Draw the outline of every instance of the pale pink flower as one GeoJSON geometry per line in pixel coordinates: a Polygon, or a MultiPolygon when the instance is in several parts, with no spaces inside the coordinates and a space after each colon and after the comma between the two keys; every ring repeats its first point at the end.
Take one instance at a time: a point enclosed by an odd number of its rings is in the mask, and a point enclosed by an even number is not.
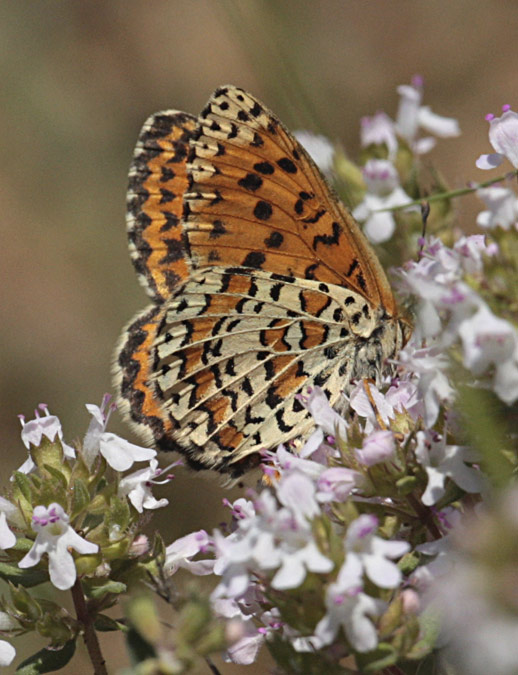
{"type": "Polygon", "coordinates": [[[55,587],[61,590],[67,590],[74,585],[77,575],[74,560],[69,550],[71,548],[83,555],[96,553],[99,549],[98,545],[83,538],[70,525],[68,516],[60,505],[55,502],[46,507],[41,505],[34,508],[32,519],[32,528],[37,534],[34,544],[27,554],[17,565],[21,568],[29,568],[38,564],[44,554],[48,554],[50,581],[55,587]]]}
{"type": "Polygon", "coordinates": [[[489,140],[496,153],[481,155],[476,162],[476,166],[480,169],[489,170],[497,167],[507,158],[516,170],[518,167],[518,114],[510,109],[510,105],[504,105],[502,109],[503,113],[501,117],[496,117],[489,113],[486,118],[490,125],[489,132],[489,140]]]}

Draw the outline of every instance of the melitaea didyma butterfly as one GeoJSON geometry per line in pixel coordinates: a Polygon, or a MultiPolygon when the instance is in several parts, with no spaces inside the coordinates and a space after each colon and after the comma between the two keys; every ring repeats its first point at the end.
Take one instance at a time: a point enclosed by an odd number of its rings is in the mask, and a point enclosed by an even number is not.
{"type": "Polygon", "coordinates": [[[216,470],[236,477],[258,462],[259,451],[308,433],[313,424],[298,395],[311,386],[321,386],[334,406],[353,380],[379,377],[387,359],[394,357],[404,342],[409,325],[401,318],[383,269],[361,231],[300,144],[262,103],[238,87],[226,86],[216,90],[199,117],[176,111],[161,112],[148,119],[140,134],[129,176],[128,227],[131,257],[153,303],[131,321],[123,333],[117,355],[116,378],[122,408],[150,442],[165,450],[179,450],[193,468],[216,470]]]}

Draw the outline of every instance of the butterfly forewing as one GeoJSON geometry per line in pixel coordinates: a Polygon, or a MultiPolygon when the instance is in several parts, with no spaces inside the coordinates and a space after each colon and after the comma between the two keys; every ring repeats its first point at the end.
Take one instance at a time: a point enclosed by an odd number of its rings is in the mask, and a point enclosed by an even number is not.
{"type": "Polygon", "coordinates": [[[139,136],[129,174],[129,186],[127,198],[127,225],[130,253],[139,277],[149,294],[156,300],[167,298],[177,283],[188,275],[189,268],[182,240],[183,197],[188,183],[186,161],[190,139],[197,125],[196,117],[177,111],[165,111],[151,116],[145,123],[139,136]]]}
{"type": "Polygon", "coordinates": [[[191,184],[186,195],[187,214],[185,227],[193,265],[200,267],[210,264],[247,265],[282,273],[287,271],[297,277],[315,279],[346,286],[363,295],[374,305],[383,304],[390,313],[394,310],[394,300],[384,273],[355,222],[338,201],[318,169],[297,141],[261,102],[236,87],[223,87],[216,91],[201,115],[199,128],[191,142],[189,169],[191,184]]]}

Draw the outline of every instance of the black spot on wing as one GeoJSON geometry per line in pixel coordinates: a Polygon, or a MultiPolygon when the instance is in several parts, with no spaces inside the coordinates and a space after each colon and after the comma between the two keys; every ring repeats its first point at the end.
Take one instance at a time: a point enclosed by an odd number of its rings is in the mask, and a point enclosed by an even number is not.
{"type": "Polygon", "coordinates": [[[281,233],[277,231],[273,231],[264,241],[265,245],[269,248],[279,248],[284,241],[284,237],[281,233]]]}
{"type": "Polygon", "coordinates": [[[283,157],[277,161],[278,166],[283,170],[288,173],[293,174],[297,173],[297,167],[291,159],[287,157],[283,157]]]}
{"type": "Polygon", "coordinates": [[[255,164],[254,165],[254,170],[264,175],[271,175],[273,174],[275,170],[273,166],[270,162],[266,161],[262,161],[264,162],[259,162],[255,164]]]}
{"type": "Polygon", "coordinates": [[[315,251],[319,243],[325,246],[329,246],[338,244],[341,231],[340,225],[335,221],[332,225],[332,235],[315,235],[312,246],[315,251]]]}
{"type": "Polygon", "coordinates": [[[212,222],[212,228],[209,234],[210,239],[218,238],[219,236],[224,235],[227,231],[222,220],[217,219],[212,222]]]}
{"type": "Polygon", "coordinates": [[[247,190],[252,192],[257,190],[261,187],[263,183],[263,179],[255,173],[249,173],[243,178],[237,181],[239,185],[247,190]]]}
{"type": "Polygon", "coordinates": [[[252,251],[247,254],[242,263],[242,266],[256,268],[261,268],[264,263],[266,258],[264,253],[257,251],[252,251]]]}
{"type": "Polygon", "coordinates": [[[259,219],[264,221],[268,220],[271,216],[273,212],[272,207],[270,203],[263,200],[259,200],[256,204],[253,212],[255,217],[259,219]]]}

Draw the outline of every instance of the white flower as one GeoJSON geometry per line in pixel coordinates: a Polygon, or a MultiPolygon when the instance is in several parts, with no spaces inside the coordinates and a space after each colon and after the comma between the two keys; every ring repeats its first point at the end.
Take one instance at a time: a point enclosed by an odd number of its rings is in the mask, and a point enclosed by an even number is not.
{"type": "Polygon", "coordinates": [[[101,408],[93,404],[86,404],[86,408],[92,417],[83,442],[83,458],[90,469],[99,453],[104,457],[109,465],[117,471],[124,471],[130,468],[135,461],[144,461],[153,459],[156,455],[156,451],[133,444],[115,434],[105,431],[111,411],[115,408],[111,407],[105,412],[110,396],[104,396],[101,408]]]}
{"type": "Polygon", "coordinates": [[[477,263],[472,253],[478,248],[476,242],[470,245],[464,240],[461,250],[453,250],[446,247],[437,239],[431,239],[423,252],[419,262],[410,262],[399,272],[403,289],[419,298],[415,321],[414,339],[440,337],[443,347],[451,344],[456,338],[456,329],[460,321],[470,315],[480,302],[480,297],[461,280],[465,269],[472,271],[480,268],[480,251],[477,252],[477,263]],[[444,330],[443,321],[451,314],[450,325],[444,330]]]}
{"type": "Polygon", "coordinates": [[[310,520],[321,513],[315,495],[315,485],[306,475],[296,472],[284,477],[278,488],[277,493],[280,502],[289,509],[293,521],[283,535],[279,534],[283,539],[280,550],[281,566],[272,581],[272,588],[280,589],[296,588],[304,581],[307,571],[326,573],[333,569],[333,562],[322,554],[312,538],[310,527],[310,520]]]}
{"type": "Polygon", "coordinates": [[[378,640],[375,627],[371,619],[380,615],[387,605],[369,596],[362,592],[361,569],[355,562],[348,557],[343,565],[335,582],[329,585],[326,595],[326,602],[327,612],[317,625],[315,629],[315,637],[320,645],[332,644],[341,626],[348,640],[353,648],[359,652],[365,652],[373,650],[377,645],[378,640]]]}
{"type": "Polygon", "coordinates": [[[391,562],[390,558],[399,558],[411,549],[407,541],[388,541],[376,536],[378,521],[374,515],[363,514],[351,523],[347,530],[345,542],[346,562],[363,569],[371,581],[381,588],[395,588],[401,582],[401,572],[395,563],[391,562]]]}
{"type": "Polygon", "coordinates": [[[277,497],[282,504],[290,509],[301,525],[306,525],[308,521],[320,514],[320,508],[315,498],[315,486],[313,481],[306,475],[297,470],[283,477],[277,488],[277,497]]]}
{"type": "Polygon", "coordinates": [[[364,223],[364,231],[367,237],[374,243],[379,243],[390,239],[395,229],[395,222],[393,213],[382,210],[405,205],[412,201],[400,186],[397,172],[390,160],[370,159],[363,168],[363,174],[367,187],[367,191],[362,202],[353,210],[353,216],[359,221],[364,223]]]}
{"type": "Polygon", "coordinates": [[[409,379],[395,379],[385,395],[385,402],[392,407],[394,411],[402,412],[407,411],[416,422],[419,417],[424,417],[424,407],[422,398],[419,394],[417,384],[409,379]]]}
{"type": "Polygon", "coordinates": [[[361,449],[356,450],[356,455],[360,463],[366,466],[372,466],[375,464],[386,461],[394,457],[395,451],[395,442],[393,433],[389,430],[378,430],[373,432],[365,438],[361,449]]]}
{"type": "Polygon", "coordinates": [[[213,543],[205,530],[199,530],[176,540],[165,549],[166,556],[164,568],[167,574],[172,575],[181,567],[187,569],[192,573],[196,575],[206,575],[213,572],[214,560],[199,560],[193,561],[192,558],[200,552],[205,553],[213,543]]]}
{"type": "Polygon", "coordinates": [[[40,560],[44,553],[48,553],[50,578],[52,585],[61,590],[67,590],[74,585],[77,575],[73,557],[68,549],[72,548],[80,554],[92,554],[98,551],[98,545],[88,541],[80,536],[69,524],[69,517],[58,503],[52,503],[47,507],[39,505],[34,508],[32,519],[32,528],[38,534],[31,549],[23,559],[17,565],[23,569],[35,566],[40,560]]]}
{"type": "MultiPolygon", "coordinates": [[[[61,442],[65,457],[73,459],[76,455],[74,449],[63,441],[63,435],[61,423],[57,416],[50,415],[47,404],[41,404],[37,407],[45,414],[43,416],[35,409],[35,418],[27,422],[22,414],[18,416],[22,425],[21,439],[25,446],[29,451],[31,446],[35,447],[39,447],[44,436],[53,443],[57,437],[61,442]]],[[[30,454],[28,458],[17,471],[28,474],[36,467],[30,454]]]]}
{"type": "Polygon", "coordinates": [[[419,545],[415,548],[418,552],[427,556],[433,557],[432,561],[418,567],[414,571],[409,578],[409,583],[423,593],[429,589],[433,582],[451,573],[455,566],[456,556],[452,551],[451,544],[451,532],[442,538],[419,545]]]}
{"type": "MultiPolygon", "coordinates": [[[[272,622],[272,612],[262,612],[261,605],[255,598],[250,603],[248,595],[238,601],[224,598],[215,599],[212,604],[215,614],[226,619],[225,633],[227,640],[230,645],[227,649],[224,661],[230,661],[239,665],[249,665],[255,661],[260,648],[263,644],[268,633],[271,629],[269,624],[274,623],[275,626],[279,621],[272,622]],[[257,628],[252,617],[267,625],[257,628]]],[[[254,586],[250,595],[258,588],[254,586]]],[[[260,602],[265,602],[263,597],[260,602]]]]}
{"type": "Polygon", "coordinates": [[[462,322],[458,331],[463,344],[464,352],[464,364],[474,375],[480,375],[493,364],[495,368],[493,388],[499,397],[508,404],[513,403],[518,397],[518,333],[515,327],[508,322],[495,316],[485,304],[481,304],[477,312],[471,317],[462,322]]]}
{"type": "Polygon", "coordinates": [[[25,519],[19,508],[4,497],[0,496],[0,511],[5,513],[8,521],[13,525],[18,528],[22,529],[25,527],[26,523],[25,519]]]}
{"type": "Polygon", "coordinates": [[[317,134],[304,130],[294,131],[294,135],[310,156],[321,171],[328,174],[333,168],[333,162],[335,150],[331,142],[325,136],[317,134]]]}
{"type": "Polygon", "coordinates": [[[307,571],[318,573],[329,573],[333,568],[333,562],[320,552],[315,542],[307,537],[306,543],[301,546],[299,542],[294,542],[293,537],[291,543],[281,549],[281,566],[273,578],[271,584],[274,589],[281,590],[285,590],[299,587],[303,582],[306,577],[307,571]]]}
{"type": "Polygon", "coordinates": [[[344,502],[356,487],[360,486],[363,481],[363,476],[358,472],[348,468],[338,466],[329,468],[323,471],[317,481],[317,488],[316,499],[321,503],[332,501],[344,502]]]}
{"type": "Polygon", "coordinates": [[[464,364],[476,375],[480,375],[490,367],[494,365],[493,389],[504,402],[511,404],[518,398],[518,333],[515,327],[508,322],[493,315],[487,306],[481,301],[478,311],[460,324],[458,331],[463,344],[464,352],[464,364]]]}
{"type": "Polygon", "coordinates": [[[227,659],[233,663],[240,665],[249,665],[255,661],[259,651],[265,640],[265,634],[256,628],[251,620],[242,624],[244,628],[244,635],[230,645],[227,649],[227,659]]]}
{"type": "Polygon", "coordinates": [[[465,463],[477,461],[478,457],[473,450],[466,447],[446,445],[446,438],[432,432],[418,431],[417,436],[417,443],[415,454],[418,461],[425,470],[428,477],[427,487],[421,498],[423,503],[428,507],[438,502],[445,493],[445,484],[446,478],[450,478],[463,490],[469,493],[480,493],[484,488],[485,483],[480,472],[465,463]]]}
{"type": "MultiPolygon", "coordinates": [[[[296,470],[309,476],[310,478],[315,479],[327,468],[322,464],[318,462],[300,457],[293,453],[286,450],[285,446],[280,444],[275,453],[265,453],[268,459],[272,462],[273,467],[273,472],[281,476],[289,472],[296,470]]],[[[262,468],[268,476],[272,471],[269,466],[262,468]]]]}
{"type": "Polygon", "coordinates": [[[346,437],[347,423],[330,405],[326,395],[320,387],[314,387],[302,401],[312,416],[315,424],[319,426],[326,435],[338,435],[342,437],[346,437]]]}
{"type": "Polygon", "coordinates": [[[418,121],[421,128],[442,138],[455,137],[460,135],[460,130],[457,119],[445,117],[432,112],[429,106],[421,106],[418,113],[418,121]]]}
{"type": "Polygon", "coordinates": [[[271,491],[263,490],[255,501],[253,510],[240,508],[241,518],[236,521],[237,529],[230,535],[226,537],[216,530],[214,534],[216,557],[214,573],[222,576],[222,580],[213,593],[213,598],[228,597],[239,598],[249,589],[251,572],[277,570],[271,581],[272,587],[279,590],[298,587],[304,580],[308,571],[317,572],[330,572],[333,567],[333,562],[320,552],[314,540],[310,521],[321,512],[315,496],[316,490],[314,483],[305,475],[296,471],[283,476],[278,488],[280,506],[271,491]]]}
{"type": "MultiPolygon", "coordinates": [[[[274,533],[269,527],[269,523],[275,523],[278,507],[275,499],[271,493],[263,490],[256,503],[257,510],[250,502],[243,508],[239,508],[240,518],[237,522],[237,530],[225,538],[217,529],[213,534],[216,557],[216,561],[214,565],[214,574],[222,576],[222,580],[212,594],[213,599],[222,597],[233,598],[238,598],[244,595],[249,588],[250,580],[250,571],[257,567],[264,570],[275,569],[280,563],[280,552],[276,549],[274,533]]],[[[240,502],[246,501],[240,498],[240,502]]]]}
{"type": "MultiPolygon", "coordinates": [[[[4,640],[0,640],[0,667],[5,667],[10,665],[16,656],[16,649],[8,642],[4,640]]],[[[0,631],[3,633],[11,631],[15,631],[20,629],[20,624],[8,614],[6,612],[0,611],[0,631]]]]}
{"type": "Polygon", "coordinates": [[[430,137],[416,139],[418,128],[420,127],[440,137],[454,137],[459,135],[460,131],[457,120],[440,116],[434,113],[426,106],[421,106],[422,96],[422,79],[417,76],[413,78],[412,85],[400,85],[397,90],[401,96],[396,120],[396,128],[400,135],[407,140],[416,154],[422,154],[432,149],[436,140],[430,137]]]}
{"type": "Polygon", "coordinates": [[[0,514],[0,549],[5,550],[12,547],[16,544],[16,537],[7,524],[6,514],[3,510],[0,514]]]}
{"type": "Polygon", "coordinates": [[[176,462],[165,469],[158,468],[158,461],[155,459],[151,459],[148,467],[137,471],[122,478],[119,484],[118,491],[119,496],[123,496],[127,495],[130,501],[138,512],[142,513],[144,509],[157,509],[166,506],[169,502],[164,498],[156,500],[151,491],[152,486],[164,484],[170,481],[173,477],[166,475],[163,480],[156,480],[165,472],[177,463],[176,462]]]}
{"type": "Polygon", "coordinates": [[[365,431],[369,435],[378,425],[378,415],[384,423],[387,424],[392,417],[394,411],[392,407],[387,401],[385,397],[374,384],[364,381],[360,381],[351,390],[349,405],[359,416],[366,418],[365,431]],[[369,387],[370,397],[367,394],[365,387],[369,387]],[[370,399],[374,402],[374,409],[370,399]]]}
{"type": "Polygon", "coordinates": [[[325,445],[326,438],[332,437],[333,443],[336,435],[345,439],[347,430],[347,422],[330,406],[328,398],[319,386],[308,389],[308,395],[299,397],[300,401],[308,410],[312,416],[314,422],[317,427],[308,439],[301,451],[300,456],[304,458],[314,455],[321,447],[325,445]]]}
{"type": "Polygon", "coordinates": [[[501,117],[496,117],[491,114],[487,115],[486,120],[490,123],[489,136],[490,142],[496,152],[494,153],[482,155],[476,160],[476,165],[479,169],[488,170],[497,167],[507,158],[511,163],[515,169],[518,168],[518,114],[510,109],[510,105],[504,105],[502,109],[503,113],[501,117]]]}
{"type": "Polygon", "coordinates": [[[4,640],[0,640],[0,667],[5,667],[10,665],[14,659],[16,655],[16,649],[8,642],[4,640]]]}
{"type": "Polygon", "coordinates": [[[487,210],[480,212],[477,217],[476,221],[479,226],[485,228],[490,228],[501,227],[506,230],[517,226],[518,220],[518,200],[515,193],[509,188],[498,186],[492,186],[478,189],[476,193],[479,198],[486,204],[487,210]]]}
{"type": "Polygon", "coordinates": [[[398,362],[408,373],[412,373],[417,381],[417,390],[419,403],[415,411],[418,415],[422,415],[427,426],[433,425],[437,419],[441,405],[453,399],[454,391],[447,378],[446,371],[449,366],[449,360],[439,347],[416,349],[413,340],[398,354],[398,362]]]}
{"type": "Polygon", "coordinates": [[[362,148],[371,145],[386,145],[389,159],[394,159],[398,145],[396,136],[394,123],[386,113],[381,111],[370,117],[366,116],[361,118],[361,128],[360,135],[362,148]]]}
{"type": "Polygon", "coordinates": [[[484,256],[492,256],[498,254],[498,245],[495,243],[486,244],[486,239],[485,235],[473,235],[469,236],[462,236],[454,244],[453,250],[460,255],[460,263],[465,271],[469,274],[474,275],[483,273],[484,256]]]}

